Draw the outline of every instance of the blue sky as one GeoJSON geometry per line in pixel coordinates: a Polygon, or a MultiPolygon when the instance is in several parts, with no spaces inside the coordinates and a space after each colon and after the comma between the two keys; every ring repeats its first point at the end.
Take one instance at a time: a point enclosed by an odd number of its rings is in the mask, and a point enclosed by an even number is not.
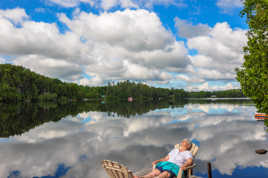
{"type": "Polygon", "coordinates": [[[121,81],[126,80],[141,81],[153,86],[162,87],[184,88],[186,90],[218,90],[239,88],[239,84],[235,79],[235,73],[234,69],[241,66],[243,62],[243,55],[242,48],[246,43],[246,37],[247,25],[245,21],[239,14],[244,4],[239,0],[123,0],[0,0],[0,63],[11,63],[24,66],[34,71],[50,77],[59,78],[65,81],[91,86],[104,85],[109,81],[121,81]]]}

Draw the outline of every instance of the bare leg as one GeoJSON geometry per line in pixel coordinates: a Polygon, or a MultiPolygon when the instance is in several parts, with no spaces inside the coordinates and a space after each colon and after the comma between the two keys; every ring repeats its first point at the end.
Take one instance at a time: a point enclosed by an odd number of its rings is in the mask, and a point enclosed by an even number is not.
{"type": "MultiPolygon", "coordinates": [[[[154,177],[159,175],[162,173],[157,169],[153,169],[152,172],[149,173],[144,176],[140,177],[143,178],[154,178],[154,177]]],[[[133,177],[136,178],[140,178],[138,177],[133,177]]]]}
{"type": "Polygon", "coordinates": [[[170,177],[170,173],[166,171],[162,172],[159,176],[159,178],[169,178],[170,177]]]}

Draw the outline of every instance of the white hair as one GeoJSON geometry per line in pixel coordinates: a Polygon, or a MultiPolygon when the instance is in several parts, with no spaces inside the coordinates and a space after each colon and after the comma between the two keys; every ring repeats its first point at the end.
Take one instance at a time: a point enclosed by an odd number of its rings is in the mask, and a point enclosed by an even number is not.
{"type": "Polygon", "coordinates": [[[184,138],[186,139],[183,139],[183,141],[187,142],[189,145],[188,149],[190,149],[192,145],[192,142],[188,139],[184,138]]]}

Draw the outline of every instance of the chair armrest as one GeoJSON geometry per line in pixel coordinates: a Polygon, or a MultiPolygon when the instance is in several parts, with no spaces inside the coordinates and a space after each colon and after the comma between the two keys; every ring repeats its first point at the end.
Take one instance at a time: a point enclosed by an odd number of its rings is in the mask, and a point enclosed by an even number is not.
{"type": "Polygon", "coordinates": [[[186,170],[196,167],[194,166],[196,166],[195,162],[193,165],[186,167],[185,171],[186,170]]]}
{"type": "Polygon", "coordinates": [[[187,167],[186,166],[185,170],[180,169],[178,173],[178,174],[177,178],[182,178],[183,171],[186,171],[191,169],[195,167],[197,165],[195,164],[192,165],[187,167]]]}

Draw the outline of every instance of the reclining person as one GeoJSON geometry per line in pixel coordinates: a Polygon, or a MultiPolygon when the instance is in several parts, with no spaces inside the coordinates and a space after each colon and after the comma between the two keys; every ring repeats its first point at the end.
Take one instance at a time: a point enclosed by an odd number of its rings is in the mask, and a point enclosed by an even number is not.
{"type": "MultiPolygon", "coordinates": [[[[180,168],[181,169],[186,170],[186,167],[193,165],[193,158],[192,154],[189,150],[191,149],[191,142],[186,139],[184,139],[180,144],[180,145],[179,149],[175,148],[165,157],[159,160],[154,161],[152,164],[157,166],[152,171],[146,175],[141,177],[142,178],[153,178],[157,176],[159,176],[159,178],[170,178],[177,177],[180,168]]],[[[135,176],[135,178],[141,178],[136,176],[135,176]]]]}

